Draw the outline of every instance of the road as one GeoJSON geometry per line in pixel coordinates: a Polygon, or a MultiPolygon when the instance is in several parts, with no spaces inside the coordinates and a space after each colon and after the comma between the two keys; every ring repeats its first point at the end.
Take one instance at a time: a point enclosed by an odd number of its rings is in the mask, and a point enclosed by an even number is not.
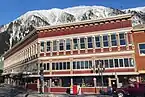
{"type": "Polygon", "coordinates": [[[112,96],[107,96],[101,95],[103,96],[99,95],[80,95],[74,96],[75,95],[70,95],[58,94],[60,95],[56,94],[38,94],[37,92],[29,91],[27,89],[27,91],[24,89],[20,87],[15,87],[10,85],[2,84],[4,85],[0,85],[0,97],[110,97],[112,96]]]}

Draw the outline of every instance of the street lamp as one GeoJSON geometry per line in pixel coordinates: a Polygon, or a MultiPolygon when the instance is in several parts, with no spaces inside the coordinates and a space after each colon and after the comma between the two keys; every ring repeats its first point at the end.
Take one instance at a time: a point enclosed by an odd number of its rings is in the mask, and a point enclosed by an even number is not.
{"type": "Polygon", "coordinates": [[[40,77],[39,81],[40,79],[40,93],[42,94],[43,93],[43,89],[44,79],[44,73],[43,75],[44,68],[42,67],[40,67],[40,72],[39,73],[40,77]]]}
{"type": "Polygon", "coordinates": [[[102,92],[104,83],[103,80],[103,73],[105,70],[105,65],[104,65],[102,60],[98,60],[97,64],[93,66],[93,73],[97,73],[96,74],[98,73],[100,77],[101,74],[101,87],[100,92],[102,92]]]}

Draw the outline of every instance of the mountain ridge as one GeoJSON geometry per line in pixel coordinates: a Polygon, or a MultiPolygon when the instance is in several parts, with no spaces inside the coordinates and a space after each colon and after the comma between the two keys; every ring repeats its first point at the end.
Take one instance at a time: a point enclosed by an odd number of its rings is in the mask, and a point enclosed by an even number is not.
{"type": "Polygon", "coordinates": [[[65,24],[63,23],[77,22],[87,20],[94,20],[104,18],[121,14],[132,13],[130,14],[135,14],[135,16],[133,19],[133,25],[142,24],[144,24],[145,22],[145,7],[134,8],[121,10],[118,9],[101,6],[77,6],[75,7],[68,8],[62,9],[55,8],[48,10],[39,10],[29,11],[19,17],[13,21],[7,24],[0,27],[0,43],[4,44],[5,45],[4,48],[0,48],[0,54],[2,54],[9,49],[18,42],[25,37],[28,33],[34,29],[34,27],[40,27],[52,25],[65,24]],[[5,38],[4,40],[3,36],[4,34],[5,38]]]}

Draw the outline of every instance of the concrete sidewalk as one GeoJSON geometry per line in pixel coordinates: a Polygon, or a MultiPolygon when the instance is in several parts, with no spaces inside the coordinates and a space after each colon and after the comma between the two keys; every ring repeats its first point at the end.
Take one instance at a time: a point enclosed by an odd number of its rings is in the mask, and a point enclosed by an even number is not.
{"type": "Polygon", "coordinates": [[[30,94],[26,97],[112,97],[114,96],[102,95],[96,94],[98,95],[94,94],[90,94],[78,95],[74,95],[60,94],[37,94],[39,93],[36,94],[32,93],[34,94],[30,94]]]}

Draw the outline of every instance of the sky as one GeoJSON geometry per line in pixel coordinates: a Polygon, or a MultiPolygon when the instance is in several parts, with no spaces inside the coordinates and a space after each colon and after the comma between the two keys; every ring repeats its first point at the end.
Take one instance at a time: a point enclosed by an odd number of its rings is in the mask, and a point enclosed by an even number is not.
{"type": "Polygon", "coordinates": [[[124,9],[137,7],[141,7],[145,6],[145,0],[1,0],[0,3],[0,25],[6,24],[14,20],[25,13],[29,11],[36,10],[45,10],[55,8],[60,8],[62,9],[70,7],[79,6],[83,5],[90,6],[94,5],[99,6],[111,7],[119,9],[124,9]]]}

